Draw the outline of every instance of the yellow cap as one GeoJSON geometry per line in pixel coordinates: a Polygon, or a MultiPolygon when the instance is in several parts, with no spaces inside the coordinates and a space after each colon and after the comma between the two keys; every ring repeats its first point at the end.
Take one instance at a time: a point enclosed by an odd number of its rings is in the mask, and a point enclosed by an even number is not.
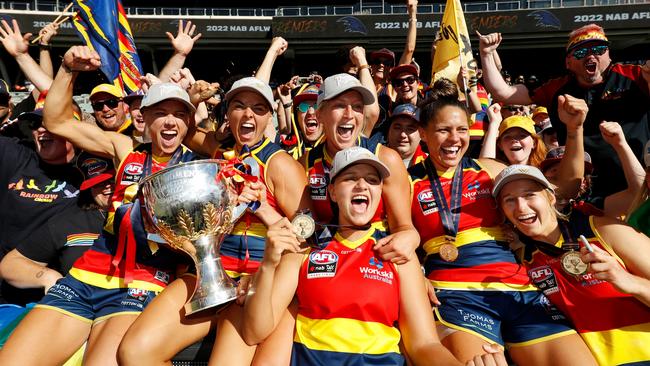
{"type": "Polygon", "coordinates": [[[105,84],[100,84],[93,88],[90,95],[90,98],[99,93],[107,93],[114,96],[119,98],[123,98],[124,96],[122,89],[112,84],[111,84],[103,83],[105,84]]]}
{"type": "Polygon", "coordinates": [[[548,117],[548,112],[546,107],[540,106],[539,106],[532,110],[532,119],[534,119],[537,115],[542,114],[546,114],[548,117]]]}
{"type": "Polygon", "coordinates": [[[534,121],[530,117],[522,116],[514,115],[516,116],[511,116],[507,118],[502,121],[499,127],[499,137],[508,129],[516,127],[521,128],[526,131],[533,135],[535,134],[534,121]]]}

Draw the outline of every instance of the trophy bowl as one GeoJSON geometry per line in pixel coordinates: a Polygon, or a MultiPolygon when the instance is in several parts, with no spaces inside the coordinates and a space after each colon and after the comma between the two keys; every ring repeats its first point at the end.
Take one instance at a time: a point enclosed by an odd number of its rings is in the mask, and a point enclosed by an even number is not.
{"type": "Polygon", "coordinates": [[[222,240],[231,232],[233,225],[245,210],[247,205],[236,205],[237,193],[231,179],[221,172],[229,167],[227,161],[214,159],[182,163],[162,170],[143,179],[140,184],[146,214],[160,236],[173,249],[182,251],[191,257],[194,262],[197,276],[195,289],[192,296],[185,306],[187,315],[218,306],[224,306],[236,298],[237,285],[224,271],[219,253],[222,240]]]}

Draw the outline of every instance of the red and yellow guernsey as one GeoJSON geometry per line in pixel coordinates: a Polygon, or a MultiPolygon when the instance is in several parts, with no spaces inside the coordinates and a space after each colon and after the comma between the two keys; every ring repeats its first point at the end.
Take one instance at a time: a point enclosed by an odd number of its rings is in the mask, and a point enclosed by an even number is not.
{"type": "MultiPolygon", "coordinates": [[[[411,212],[415,228],[420,234],[422,247],[427,254],[424,265],[426,275],[435,287],[440,289],[483,290],[537,291],[531,283],[525,270],[517,261],[510,250],[501,226],[503,219],[491,194],[493,183],[492,178],[476,159],[463,158],[459,166],[463,171],[461,209],[457,236],[454,244],[458,250],[458,258],[452,262],[443,261],[439,254],[440,246],[446,242],[444,230],[424,161],[408,169],[412,190],[411,212]]],[[[451,184],[453,172],[446,173],[438,172],[443,191],[448,203],[451,193],[451,184]]]]}
{"type": "MultiPolygon", "coordinates": [[[[223,267],[231,277],[237,278],[244,274],[251,274],[257,271],[263,258],[267,228],[255,215],[247,210],[236,223],[230,235],[225,238],[220,251],[223,267]]],[[[266,195],[267,201],[276,211],[280,212],[275,198],[268,187],[267,168],[272,157],[279,153],[286,153],[278,146],[265,137],[261,142],[252,147],[248,152],[240,156],[235,156],[234,151],[221,153],[217,152],[214,158],[235,158],[244,159],[249,156],[254,158],[259,168],[259,177],[266,187],[266,195]]]]}
{"type": "MultiPolygon", "coordinates": [[[[148,240],[142,219],[139,203],[133,204],[138,190],[138,183],[143,175],[146,158],[150,153],[151,144],[142,144],[132,151],[121,163],[117,171],[115,189],[104,232],[82,256],[74,264],[69,273],[78,280],[102,288],[137,288],[160,292],[169,283],[181,256],[148,240]],[[127,245],[130,240],[134,245],[127,245]]],[[[153,156],[150,173],[155,173],[165,167],[170,158],[160,159],[153,156]]],[[[191,161],[196,156],[188,149],[181,145],[178,156],[178,161],[191,161]]]]}
{"type": "MultiPolygon", "coordinates": [[[[311,197],[314,210],[313,215],[316,221],[324,223],[330,223],[334,217],[332,205],[335,205],[331,201],[327,187],[330,182],[330,172],[332,165],[333,157],[327,152],[325,138],[322,142],[306,153],[306,166],[305,168],[309,184],[310,197],[311,197]]],[[[387,219],[383,201],[380,201],[377,211],[371,221],[380,229],[385,230],[387,227],[383,221],[387,219]]],[[[373,142],[364,137],[359,137],[357,145],[366,149],[377,155],[381,145],[373,142]]]]}
{"type": "MultiPolygon", "coordinates": [[[[573,324],[590,349],[600,365],[650,365],[650,308],[631,296],[617,290],[608,282],[596,279],[591,272],[578,276],[569,275],[562,269],[561,256],[548,254],[534,246],[527,245],[524,263],[533,282],[555,306],[561,310],[573,324]]],[[[577,235],[584,235],[592,246],[597,246],[615,257],[624,268],[623,263],[614,252],[610,245],[604,241],[593,224],[593,217],[573,213],[569,222],[570,230],[577,235]]],[[[561,236],[555,246],[561,248],[564,240],[561,236]]]]}
{"type": "Polygon", "coordinates": [[[396,326],[399,315],[399,277],[395,266],[376,257],[372,247],[381,238],[386,236],[385,232],[371,228],[367,234],[355,241],[344,240],[338,233],[326,246],[318,250],[313,249],[306,257],[300,269],[297,289],[298,311],[292,356],[292,365],[404,365],[404,360],[399,349],[400,333],[396,326]]]}

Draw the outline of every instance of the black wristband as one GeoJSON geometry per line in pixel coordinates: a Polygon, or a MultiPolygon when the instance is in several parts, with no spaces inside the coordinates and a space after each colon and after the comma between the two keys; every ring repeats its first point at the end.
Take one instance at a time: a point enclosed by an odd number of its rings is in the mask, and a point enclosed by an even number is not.
{"type": "Polygon", "coordinates": [[[39,49],[42,50],[51,50],[51,45],[49,44],[39,44],[39,49]]]}
{"type": "Polygon", "coordinates": [[[293,101],[292,100],[286,103],[283,103],[283,107],[286,108],[288,108],[292,106],[293,105],[293,101]]]}

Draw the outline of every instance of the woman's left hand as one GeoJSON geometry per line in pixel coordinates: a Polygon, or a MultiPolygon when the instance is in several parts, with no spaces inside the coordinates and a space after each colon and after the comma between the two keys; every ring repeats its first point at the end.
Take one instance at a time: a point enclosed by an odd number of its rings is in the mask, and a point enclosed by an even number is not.
{"type": "Polygon", "coordinates": [[[403,264],[415,257],[415,250],[419,244],[419,236],[415,230],[405,230],[390,235],[379,240],[373,248],[378,254],[383,261],[390,261],[397,264],[403,264]]]}
{"type": "Polygon", "coordinates": [[[590,252],[584,247],[581,248],[581,260],[589,265],[589,272],[593,273],[594,278],[609,282],[618,290],[625,293],[632,293],[636,285],[636,276],[631,274],[612,256],[607,252],[595,245],[592,245],[594,252],[590,252]]]}

